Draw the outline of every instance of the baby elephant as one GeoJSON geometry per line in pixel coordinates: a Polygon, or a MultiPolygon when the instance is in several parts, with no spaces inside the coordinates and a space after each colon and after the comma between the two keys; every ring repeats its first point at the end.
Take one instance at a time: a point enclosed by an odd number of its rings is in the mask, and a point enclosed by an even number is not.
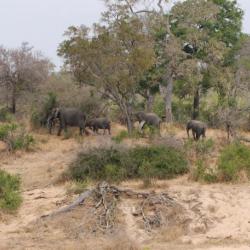
{"type": "Polygon", "coordinates": [[[107,129],[109,133],[110,136],[111,132],[111,125],[110,121],[106,118],[93,118],[95,119],[90,119],[90,120],[86,122],[86,127],[87,127],[91,128],[94,132],[98,133],[99,128],[104,130],[103,134],[105,134],[106,130],[107,129]]]}
{"type": "Polygon", "coordinates": [[[192,132],[194,140],[199,140],[199,139],[201,135],[204,139],[206,137],[205,134],[207,126],[206,124],[200,121],[194,120],[192,120],[188,122],[186,128],[188,137],[189,139],[189,130],[192,129],[192,132]]]}

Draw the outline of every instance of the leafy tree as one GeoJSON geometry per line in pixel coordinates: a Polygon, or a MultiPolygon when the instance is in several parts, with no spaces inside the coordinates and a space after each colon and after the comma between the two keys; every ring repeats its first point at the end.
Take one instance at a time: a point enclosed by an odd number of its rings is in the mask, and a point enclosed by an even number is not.
{"type": "Polygon", "coordinates": [[[97,91],[117,104],[121,111],[126,117],[128,131],[132,132],[132,107],[135,100],[137,88],[140,80],[146,71],[151,68],[154,63],[154,52],[151,39],[148,34],[144,32],[143,25],[141,21],[137,18],[128,18],[124,13],[113,21],[112,14],[110,18],[110,11],[104,14],[105,20],[105,25],[95,25],[94,30],[94,36],[90,37],[88,28],[82,27],[70,27],[67,33],[67,39],[59,46],[59,55],[63,56],[66,64],[77,79],[79,83],[94,86],[97,91]]]}
{"type": "MultiPolygon", "coordinates": [[[[242,12],[238,7],[235,1],[222,0],[221,1],[189,0],[176,4],[171,11],[171,28],[174,35],[180,40],[183,45],[187,43],[193,51],[188,53],[187,59],[182,61],[178,68],[178,77],[187,81],[189,91],[189,95],[193,96],[193,118],[197,118],[199,115],[199,106],[201,93],[206,93],[207,90],[213,86],[218,89],[222,86],[222,82],[227,82],[226,79],[229,78],[230,69],[224,69],[226,60],[232,59],[232,50],[234,50],[241,34],[241,28],[242,12]],[[222,71],[225,75],[225,80],[221,81],[222,71]]],[[[186,84],[183,80],[182,82],[186,84]]]]}

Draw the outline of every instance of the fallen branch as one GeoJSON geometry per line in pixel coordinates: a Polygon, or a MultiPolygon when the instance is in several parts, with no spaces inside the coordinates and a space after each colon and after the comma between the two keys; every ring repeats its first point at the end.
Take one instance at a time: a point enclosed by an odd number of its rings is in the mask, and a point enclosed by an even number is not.
{"type": "Polygon", "coordinates": [[[41,218],[52,217],[62,213],[68,212],[72,210],[76,207],[80,205],[93,193],[93,189],[85,191],[81,194],[80,195],[74,202],[67,206],[63,207],[58,210],[46,215],[41,216],[41,218]]]}

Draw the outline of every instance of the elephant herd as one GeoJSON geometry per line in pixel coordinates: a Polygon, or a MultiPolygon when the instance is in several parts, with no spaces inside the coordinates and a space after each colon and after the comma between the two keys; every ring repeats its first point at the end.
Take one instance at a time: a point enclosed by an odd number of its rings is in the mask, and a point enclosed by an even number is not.
{"type": "MultiPolygon", "coordinates": [[[[90,128],[93,132],[98,133],[98,129],[103,129],[103,135],[107,130],[110,135],[111,133],[111,122],[106,118],[99,118],[87,119],[85,114],[80,110],[76,108],[54,108],[49,115],[47,120],[47,124],[50,134],[52,133],[52,129],[57,121],[59,121],[59,126],[58,130],[57,135],[60,136],[62,130],[67,131],[67,127],[71,126],[72,127],[79,127],[79,131],[81,136],[85,132],[85,128],[90,128]]],[[[148,113],[141,111],[133,114],[134,121],[138,121],[140,125],[140,129],[142,129],[147,125],[154,127],[160,130],[160,127],[162,120],[159,116],[154,113],[148,113]]],[[[189,138],[189,130],[192,130],[193,139],[198,141],[202,135],[203,139],[205,137],[206,129],[207,128],[206,124],[200,121],[192,120],[187,123],[186,128],[187,134],[189,138]]]]}

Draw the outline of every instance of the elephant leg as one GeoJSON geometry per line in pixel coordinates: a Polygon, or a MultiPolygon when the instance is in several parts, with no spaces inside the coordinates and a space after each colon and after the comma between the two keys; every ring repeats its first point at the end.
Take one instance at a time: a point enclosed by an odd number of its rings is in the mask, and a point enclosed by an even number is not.
{"type": "Polygon", "coordinates": [[[186,129],[188,138],[190,138],[189,132],[189,128],[186,129]]]}
{"type": "Polygon", "coordinates": [[[66,134],[68,130],[66,125],[65,127],[64,125],[64,133],[66,134]]]}
{"type": "Polygon", "coordinates": [[[203,129],[202,136],[204,138],[206,138],[205,131],[205,129],[203,129]]]}
{"type": "Polygon", "coordinates": [[[81,136],[83,135],[83,128],[81,126],[79,130],[81,131],[79,131],[81,136]]]}
{"type": "Polygon", "coordinates": [[[60,136],[61,135],[62,127],[63,126],[59,126],[59,127],[58,131],[57,136],[60,136]]]}
{"type": "Polygon", "coordinates": [[[192,131],[193,139],[196,140],[196,132],[193,128],[192,131]]]}
{"type": "Polygon", "coordinates": [[[139,124],[139,129],[142,130],[146,122],[145,121],[141,121],[139,124]]]}
{"type": "Polygon", "coordinates": [[[106,129],[107,128],[102,129],[104,130],[103,133],[103,135],[105,135],[106,129]]]}

